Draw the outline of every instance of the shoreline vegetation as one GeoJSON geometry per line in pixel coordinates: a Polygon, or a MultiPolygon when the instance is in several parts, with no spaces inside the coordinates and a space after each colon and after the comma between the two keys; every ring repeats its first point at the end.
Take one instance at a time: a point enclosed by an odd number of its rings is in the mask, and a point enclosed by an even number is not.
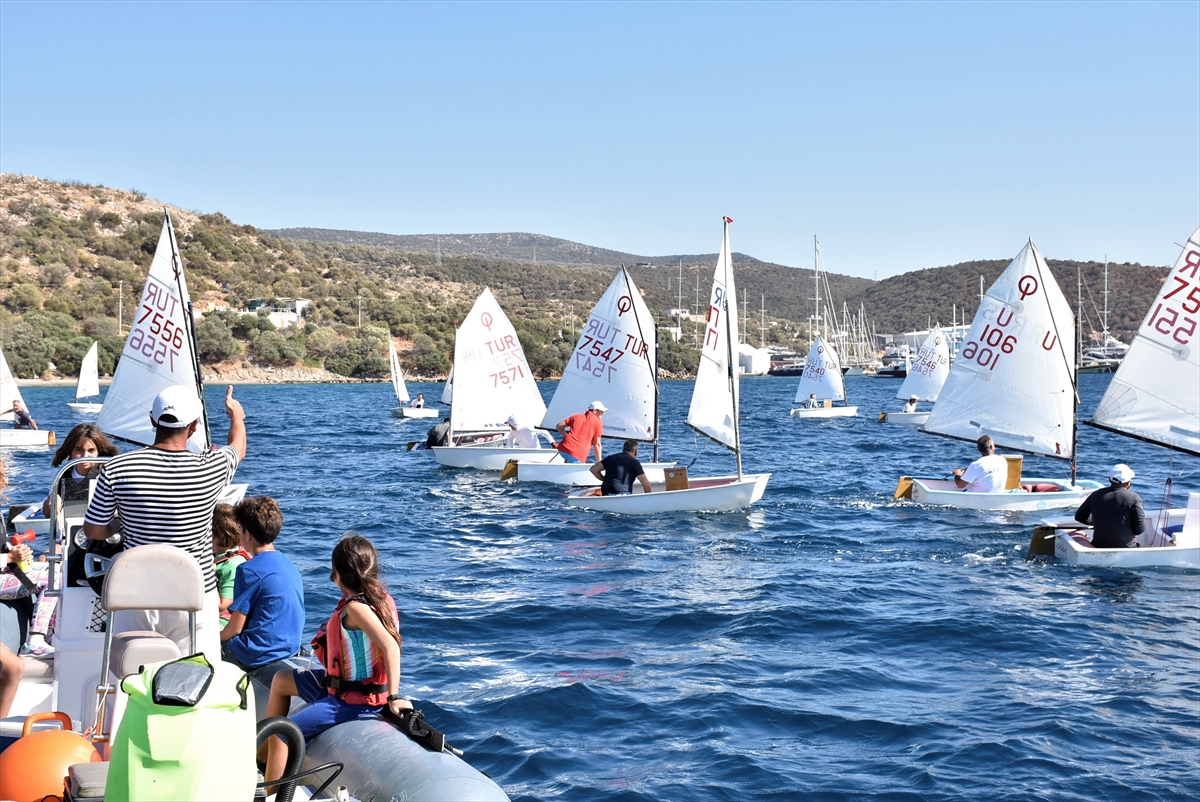
{"type": "MultiPolygon", "coordinates": [[[[628,268],[659,324],[659,365],[661,378],[694,377],[707,308],[698,288],[707,284],[716,255],[641,257],[531,234],[485,234],[408,237],[318,229],[262,230],[235,223],[220,213],[206,214],[170,207],[196,316],[197,345],[203,373],[222,381],[277,383],[370,381],[388,378],[388,341],[394,342],[407,380],[445,376],[451,368],[455,330],[484,286],[490,287],[516,328],[532,373],[539,381],[560,378],[592,309],[619,267],[628,268]]],[[[14,376],[21,380],[74,377],[87,350],[97,341],[100,375],[111,375],[121,354],[163,222],[163,205],[142,192],[0,173],[0,343],[14,376]]],[[[1009,262],[1001,258],[916,271],[878,281],[824,272],[827,316],[841,320],[863,310],[877,332],[905,332],[968,318],[978,303],[979,283],[990,284],[1009,262]]],[[[804,354],[809,346],[813,272],[737,255],[746,343],[804,354]]],[[[1109,329],[1128,340],[1168,270],[1125,263],[1111,266],[1109,329]]],[[[1101,327],[1095,301],[1103,276],[1100,262],[1049,261],[1063,287],[1074,283],[1080,270],[1087,288],[1083,317],[1093,331],[1101,327]]]]}

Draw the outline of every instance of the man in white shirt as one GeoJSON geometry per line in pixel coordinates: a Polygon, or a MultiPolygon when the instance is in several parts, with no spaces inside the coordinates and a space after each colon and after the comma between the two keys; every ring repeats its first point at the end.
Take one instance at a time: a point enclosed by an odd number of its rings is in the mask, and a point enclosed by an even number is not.
{"type": "Polygon", "coordinates": [[[982,456],[970,464],[966,470],[956,468],[953,473],[956,486],[969,492],[998,492],[1005,488],[1007,476],[1007,462],[1004,457],[995,454],[995,443],[989,435],[983,435],[977,441],[978,450],[982,456]]]}
{"type": "Polygon", "coordinates": [[[909,399],[902,411],[904,413],[915,413],[917,409],[918,399],[917,395],[912,395],[909,399]]]}

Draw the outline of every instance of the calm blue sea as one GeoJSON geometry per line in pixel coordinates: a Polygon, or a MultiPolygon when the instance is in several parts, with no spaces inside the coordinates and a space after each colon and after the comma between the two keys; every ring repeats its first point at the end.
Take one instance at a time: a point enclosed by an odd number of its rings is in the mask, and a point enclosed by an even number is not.
{"type": "MultiPolygon", "coordinates": [[[[860,417],[821,423],[789,419],[795,379],[760,378],[742,382],[745,468],[774,473],[763,501],[748,511],[632,519],[566,509],[552,486],[503,484],[493,475],[439,469],[428,453],[406,450],[432,423],[394,420],[389,385],[246,386],[235,389],[249,415],[250,454],[237,478],[280,500],[287,521],[279,544],[305,575],[310,628],[326,617],[336,598],[327,577],[328,553],[342,531],[358,528],[378,544],[404,624],[403,688],[477,767],[496,778],[515,800],[1060,800],[1195,799],[1200,788],[1200,575],[1174,571],[1097,571],[1023,560],[1035,514],[1025,516],[917,507],[891,498],[900,473],[946,473],[974,458],[974,446],[874,422],[880,409],[898,409],[898,380],[848,378],[847,386],[860,417]]],[[[1200,461],[1081,426],[1080,476],[1103,481],[1112,462],[1127,461],[1139,474],[1134,486],[1154,509],[1166,476],[1173,471],[1177,503],[1200,486],[1200,461]]],[[[733,470],[730,455],[699,442],[682,423],[692,389],[689,381],[663,384],[663,456],[692,465],[693,475],[733,470]]],[[[15,499],[41,497],[52,475],[47,452],[9,452],[15,499]]],[[[24,394],[38,421],[64,435],[77,420],[64,407],[73,388],[30,388],[24,394]]],[[[1092,411],[1110,377],[1082,376],[1082,414],[1092,411]]],[[[1027,472],[1062,477],[1065,464],[1027,457],[1027,472]]],[[[212,387],[209,408],[219,410],[222,388],[212,387]]],[[[409,387],[437,398],[439,385],[409,387]]]]}

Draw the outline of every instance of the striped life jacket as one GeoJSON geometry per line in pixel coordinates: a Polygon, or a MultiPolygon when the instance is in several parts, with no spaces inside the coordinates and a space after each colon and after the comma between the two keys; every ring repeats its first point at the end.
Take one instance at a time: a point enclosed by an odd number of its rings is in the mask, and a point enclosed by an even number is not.
{"type": "MultiPolygon", "coordinates": [[[[348,704],[378,706],[386,705],[388,692],[386,663],[382,652],[361,630],[348,637],[341,622],[347,605],[353,601],[369,604],[364,595],[342,597],[327,623],[322,625],[312,641],[313,650],[324,665],[327,672],[323,682],[329,693],[348,704]]],[[[399,631],[399,619],[392,596],[386,595],[388,612],[399,631]]],[[[383,620],[380,610],[370,608],[383,620]]]]}

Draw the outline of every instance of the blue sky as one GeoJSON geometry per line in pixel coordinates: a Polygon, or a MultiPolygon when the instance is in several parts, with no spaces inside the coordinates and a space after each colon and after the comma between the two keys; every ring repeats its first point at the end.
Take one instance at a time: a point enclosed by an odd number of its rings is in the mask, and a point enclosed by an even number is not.
{"type": "Polygon", "coordinates": [[[168,203],[263,227],[309,226],[405,233],[533,232],[650,256],[717,251],[722,214],[734,217],[733,249],[785,264],[809,267],[815,232],[828,270],[871,278],[978,258],[1012,258],[1031,235],[1048,257],[1169,264],[1200,219],[1200,3],[618,3],[446,4],[20,3],[0,2],[0,170],[141,190],[168,203]]]}

